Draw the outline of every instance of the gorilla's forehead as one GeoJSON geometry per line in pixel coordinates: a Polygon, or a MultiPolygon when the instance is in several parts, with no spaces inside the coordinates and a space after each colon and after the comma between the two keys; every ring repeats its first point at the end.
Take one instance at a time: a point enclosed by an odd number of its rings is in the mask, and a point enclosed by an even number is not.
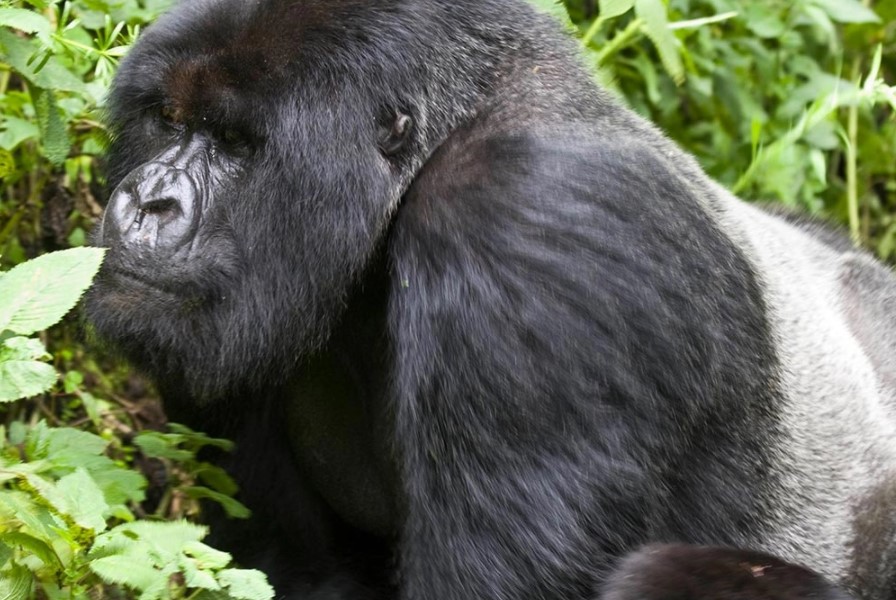
{"type": "Polygon", "coordinates": [[[310,78],[346,72],[350,63],[354,69],[360,65],[358,57],[371,53],[358,46],[377,45],[385,32],[380,30],[377,37],[366,33],[378,23],[377,12],[400,10],[405,3],[395,0],[365,2],[360,0],[264,0],[253,2],[242,0],[197,0],[181,3],[146,32],[123,65],[116,84],[118,95],[134,98],[152,98],[151,102],[167,104],[176,118],[183,121],[238,118],[242,114],[258,112],[259,103],[269,103],[277,97],[296,96],[296,88],[310,78]]]}

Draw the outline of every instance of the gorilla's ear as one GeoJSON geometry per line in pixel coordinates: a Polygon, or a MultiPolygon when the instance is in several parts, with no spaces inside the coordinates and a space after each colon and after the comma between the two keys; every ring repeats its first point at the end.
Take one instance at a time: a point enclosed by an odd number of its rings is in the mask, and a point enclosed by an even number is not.
{"type": "Polygon", "coordinates": [[[623,559],[604,585],[601,600],[800,600],[851,600],[851,596],[809,569],[788,563],[764,553],[720,547],[674,544],[649,545],[623,559]]]}
{"type": "Polygon", "coordinates": [[[407,144],[411,137],[411,134],[414,127],[414,121],[408,112],[398,109],[385,111],[379,121],[378,142],[381,151],[385,156],[390,157],[399,153],[407,144]]]}

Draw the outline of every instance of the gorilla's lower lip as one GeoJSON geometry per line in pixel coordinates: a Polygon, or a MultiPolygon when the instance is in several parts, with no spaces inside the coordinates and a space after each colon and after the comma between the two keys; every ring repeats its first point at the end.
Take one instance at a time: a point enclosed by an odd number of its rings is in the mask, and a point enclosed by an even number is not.
{"type": "Polygon", "coordinates": [[[163,284],[148,277],[135,272],[118,268],[112,268],[106,274],[114,279],[123,280],[136,283],[141,287],[151,289],[158,292],[172,296],[179,296],[183,294],[178,291],[176,284],[163,284]]]}

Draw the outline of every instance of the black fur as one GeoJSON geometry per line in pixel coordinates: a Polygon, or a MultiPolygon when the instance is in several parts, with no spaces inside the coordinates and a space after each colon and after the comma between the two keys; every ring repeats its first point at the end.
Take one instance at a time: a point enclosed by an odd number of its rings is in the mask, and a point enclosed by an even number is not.
{"type": "Polygon", "coordinates": [[[789,600],[795,598],[819,600],[849,600],[849,596],[809,570],[783,561],[763,553],[714,547],[675,545],[649,546],[625,558],[603,587],[602,600],[789,600]]]}
{"type": "Polygon", "coordinates": [[[590,75],[571,58],[574,49],[550,20],[516,0],[195,0],[184,2],[150,29],[122,65],[111,100],[110,183],[117,188],[95,242],[111,248],[86,310],[97,331],[156,379],[172,417],[237,441],[239,451],[228,461],[254,514],[250,522],[217,524],[218,540],[246,563],[267,570],[281,595],[297,598],[518,599],[570,600],[593,597],[619,557],[650,540],[753,547],[765,540],[777,476],[765,451],[776,444],[782,396],[761,281],[743,252],[713,220],[714,193],[693,161],[590,83],[590,75]]]}

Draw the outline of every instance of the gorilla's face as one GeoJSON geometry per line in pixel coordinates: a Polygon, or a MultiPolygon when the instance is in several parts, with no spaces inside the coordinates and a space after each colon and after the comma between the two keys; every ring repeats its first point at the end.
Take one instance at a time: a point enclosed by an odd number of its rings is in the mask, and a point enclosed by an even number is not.
{"type": "MultiPolygon", "coordinates": [[[[111,96],[110,122],[114,138],[109,158],[110,200],[94,242],[109,248],[106,263],[87,303],[88,316],[100,334],[156,378],[201,402],[231,391],[283,380],[297,360],[323,343],[349,291],[382,240],[402,194],[427,151],[417,122],[426,118],[425,103],[415,100],[413,85],[403,85],[401,73],[389,73],[392,63],[360,62],[351,57],[377,52],[375,46],[338,51],[315,41],[330,36],[315,7],[273,0],[253,12],[254,3],[184,3],[144,36],[121,67],[111,96]]],[[[375,20],[356,7],[341,19],[357,18],[356,37],[344,43],[366,45],[363,23],[375,20]]]]}

